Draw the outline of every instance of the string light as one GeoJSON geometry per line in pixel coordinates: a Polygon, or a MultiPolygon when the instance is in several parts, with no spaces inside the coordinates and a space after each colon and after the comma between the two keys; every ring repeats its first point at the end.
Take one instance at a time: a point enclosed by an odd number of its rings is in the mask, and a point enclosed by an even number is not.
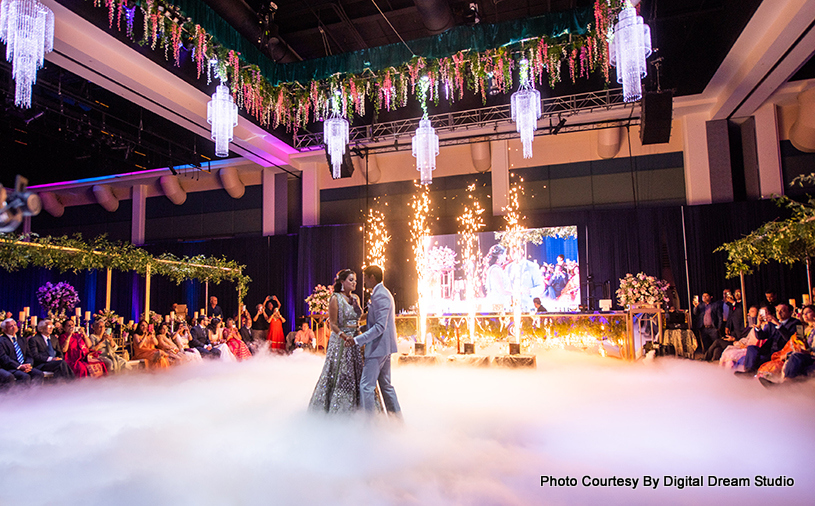
{"type": "Polygon", "coordinates": [[[609,64],[616,67],[618,83],[623,84],[623,97],[625,102],[633,102],[639,100],[642,96],[641,79],[647,75],[647,69],[646,58],[651,55],[651,39],[649,26],[643,23],[642,17],[636,14],[636,9],[626,2],[626,7],[620,12],[609,48],[610,56],[609,64]]]}
{"type": "Polygon", "coordinates": [[[24,108],[31,108],[32,85],[36,83],[36,72],[44,64],[44,54],[53,51],[54,25],[54,13],[36,0],[3,0],[0,6],[0,41],[6,43],[6,59],[13,63],[12,74],[15,81],[15,105],[24,108]]]}

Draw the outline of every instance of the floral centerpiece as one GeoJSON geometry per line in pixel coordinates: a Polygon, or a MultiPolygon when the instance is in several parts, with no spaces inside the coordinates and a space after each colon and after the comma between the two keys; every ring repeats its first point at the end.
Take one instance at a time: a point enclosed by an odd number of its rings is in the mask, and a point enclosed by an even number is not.
{"type": "Polygon", "coordinates": [[[154,311],[151,310],[149,313],[149,319],[148,323],[153,325],[156,329],[160,323],[164,322],[164,320],[161,315],[159,315],[154,311]]]}
{"type": "Polygon", "coordinates": [[[327,314],[330,298],[333,293],[333,286],[326,286],[319,284],[314,287],[314,288],[311,294],[305,300],[308,304],[310,314],[327,314]]]}
{"type": "Polygon", "coordinates": [[[440,247],[433,247],[427,252],[426,263],[429,269],[434,272],[441,272],[451,270],[455,267],[456,259],[455,261],[456,254],[453,250],[445,246],[440,247]]]}
{"type": "Polygon", "coordinates": [[[112,327],[118,322],[119,316],[113,310],[109,310],[101,309],[97,313],[93,315],[95,321],[102,321],[106,327],[112,327]]]}
{"type": "Polygon", "coordinates": [[[79,304],[80,300],[76,290],[73,286],[66,282],[60,282],[55,285],[48,282],[37,290],[37,298],[40,305],[47,313],[49,319],[63,318],[79,304]]]}
{"type": "Polygon", "coordinates": [[[669,301],[667,293],[669,285],[667,281],[659,279],[653,276],[649,276],[641,272],[635,275],[627,273],[625,277],[620,279],[620,286],[616,293],[620,305],[624,307],[629,307],[635,304],[649,304],[666,303],[669,301]]]}

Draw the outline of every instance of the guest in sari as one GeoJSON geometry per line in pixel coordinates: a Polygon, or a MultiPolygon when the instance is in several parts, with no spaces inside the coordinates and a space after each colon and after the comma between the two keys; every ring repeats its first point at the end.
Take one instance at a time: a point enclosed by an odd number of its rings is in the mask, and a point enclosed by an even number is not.
{"type": "Polygon", "coordinates": [[[107,329],[104,321],[98,320],[91,326],[92,334],[87,338],[86,343],[90,351],[98,353],[99,360],[103,362],[109,372],[119,372],[124,369],[126,362],[120,355],[116,354],[118,347],[112,337],[112,329],[107,329]]]}
{"type": "Polygon", "coordinates": [[[63,324],[63,333],[60,337],[59,341],[65,360],[74,372],[75,377],[99,377],[107,374],[107,369],[104,363],[98,359],[98,352],[91,352],[87,344],[87,337],[82,326],[77,330],[73,320],[68,319],[63,324]]]}
{"type": "Polygon", "coordinates": [[[802,379],[808,376],[815,375],[815,342],[815,306],[811,305],[805,305],[802,311],[802,317],[806,326],[801,341],[801,349],[792,353],[788,356],[783,369],[783,374],[785,379],[801,378],[802,379]]]}
{"type": "Polygon", "coordinates": [[[219,350],[221,360],[229,362],[235,362],[236,360],[235,356],[231,351],[226,343],[226,341],[223,337],[223,322],[217,318],[213,318],[207,327],[209,341],[213,348],[219,350]]]}
{"type": "Polygon", "coordinates": [[[170,364],[167,353],[157,348],[158,342],[154,333],[150,330],[146,321],[142,320],[138,325],[132,336],[133,340],[134,358],[138,360],[145,360],[147,368],[155,368],[159,369],[168,368],[170,364]]]}
{"type": "Polygon", "coordinates": [[[202,356],[198,350],[190,347],[191,334],[186,322],[180,322],[177,330],[174,335],[173,339],[176,344],[184,353],[189,361],[202,361],[202,356]]]}
{"type": "Polygon", "coordinates": [[[171,365],[177,365],[186,361],[186,357],[181,348],[173,341],[168,333],[169,331],[169,326],[165,323],[160,323],[156,334],[157,348],[166,353],[171,365]]]}
{"type": "Polygon", "coordinates": [[[273,300],[277,303],[277,307],[273,311],[269,324],[270,323],[269,333],[267,339],[270,350],[276,353],[286,353],[286,348],[285,336],[282,325],[286,320],[282,316],[280,312],[282,305],[276,296],[273,296],[273,300]]]}
{"type": "Polygon", "coordinates": [[[239,330],[234,326],[234,322],[232,318],[227,318],[225,324],[225,328],[223,329],[222,336],[224,338],[229,349],[238,361],[242,361],[252,357],[252,355],[247,345],[242,340],[239,330]]]}

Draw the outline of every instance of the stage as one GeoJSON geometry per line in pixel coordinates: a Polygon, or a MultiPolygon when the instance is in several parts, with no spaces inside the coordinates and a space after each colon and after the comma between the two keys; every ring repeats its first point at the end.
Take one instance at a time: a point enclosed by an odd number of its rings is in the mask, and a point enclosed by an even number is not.
{"type": "Polygon", "coordinates": [[[631,362],[554,350],[537,355],[537,369],[394,366],[393,378],[404,412],[404,425],[381,419],[330,417],[306,414],[306,406],[323,364],[321,356],[303,353],[285,357],[261,357],[242,363],[205,363],[152,374],[132,374],[1,394],[0,470],[4,476],[0,504],[75,504],[79,505],[210,504],[516,504],[809,504],[815,492],[811,469],[815,438],[807,423],[815,417],[815,384],[767,390],[756,381],[738,379],[711,364],[673,359],[631,362]],[[712,487],[642,486],[643,475],[725,477],[785,476],[794,479],[794,487],[712,487]],[[589,486],[541,487],[541,477],[639,477],[638,488],[589,486]]]}

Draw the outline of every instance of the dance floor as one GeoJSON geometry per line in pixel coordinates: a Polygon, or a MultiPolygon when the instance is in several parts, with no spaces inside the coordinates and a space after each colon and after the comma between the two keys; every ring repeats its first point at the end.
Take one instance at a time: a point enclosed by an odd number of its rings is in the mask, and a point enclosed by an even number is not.
{"type": "Polygon", "coordinates": [[[815,384],[768,390],[755,381],[738,379],[709,364],[667,359],[632,364],[573,352],[552,351],[539,354],[537,370],[481,369],[449,366],[393,368],[394,381],[404,412],[404,425],[390,421],[308,415],[305,408],[323,363],[319,356],[261,357],[242,364],[206,363],[154,374],[135,374],[0,394],[0,474],[0,504],[160,505],[294,504],[375,505],[492,504],[810,504],[815,494],[813,459],[815,455],[815,384]],[[750,487],[708,486],[708,476],[749,479],[750,487]],[[792,487],[757,487],[755,476],[780,477],[795,480],[792,487]],[[591,479],[637,478],[637,486],[591,486],[591,479]],[[541,486],[541,476],[576,478],[577,486],[541,486]],[[678,488],[678,478],[703,477],[704,486],[678,488]],[[657,488],[642,485],[646,475],[661,479],[657,488]]]}

